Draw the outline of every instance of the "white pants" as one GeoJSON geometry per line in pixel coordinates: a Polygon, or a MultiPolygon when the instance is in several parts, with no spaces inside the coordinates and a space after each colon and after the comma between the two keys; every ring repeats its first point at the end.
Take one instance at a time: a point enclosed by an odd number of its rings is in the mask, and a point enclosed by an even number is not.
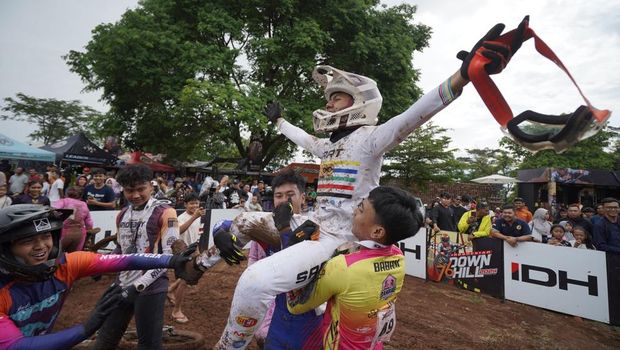
{"type": "Polygon", "coordinates": [[[252,339],[254,333],[261,323],[270,303],[277,294],[290,291],[307,285],[315,274],[319,273],[322,264],[331,258],[336,248],[345,241],[335,237],[322,236],[319,241],[304,241],[257,262],[247,268],[241,276],[236,287],[226,328],[215,348],[219,350],[228,349],[232,350],[245,349],[252,339]]]}

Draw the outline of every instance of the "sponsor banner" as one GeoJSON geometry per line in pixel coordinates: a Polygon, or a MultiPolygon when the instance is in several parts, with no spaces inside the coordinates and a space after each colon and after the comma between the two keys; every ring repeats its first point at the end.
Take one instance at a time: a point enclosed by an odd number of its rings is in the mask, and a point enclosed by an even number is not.
{"type": "Polygon", "coordinates": [[[458,287],[471,291],[484,293],[499,298],[504,298],[504,292],[503,242],[497,239],[485,237],[486,238],[478,238],[473,240],[473,252],[458,253],[450,257],[450,264],[448,272],[455,281],[458,287]]]}
{"type": "Polygon", "coordinates": [[[604,252],[526,242],[513,248],[504,242],[504,262],[505,298],[511,300],[572,315],[578,316],[598,321],[609,323],[608,289],[607,278],[606,256],[604,252]]]}
{"type": "Polygon", "coordinates": [[[607,263],[607,277],[609,301],[609,316],[611,324],[618,326],[620,325],[620,254],[606,253],[607,263]]]}
{"type": "Polygon", "coordinates": [[[425,258],[426,250],[426,228],[421,228],[416,235],[401,241],[398,244],[400,250],[404,253],[405,261],[405,273],[408,275],[424,279],[426,279],[426,262],[425,258]]]}
{"type": "Polygon", "coordinates": [[[449,231],[440,231],[436,233],[429,231],[427,253],[427,279],[432,281],[453,284],[454,282],[450,273],[450,257],[454,255],[465,253],[472,252],[472,246],[468,239],[467,235],[449,231]]]}

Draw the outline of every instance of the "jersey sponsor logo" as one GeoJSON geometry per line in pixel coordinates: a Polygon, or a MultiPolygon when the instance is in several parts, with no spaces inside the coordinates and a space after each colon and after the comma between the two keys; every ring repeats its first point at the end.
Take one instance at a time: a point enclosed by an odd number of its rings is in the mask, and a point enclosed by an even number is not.
{"type": "Polygon", "coordinates": [[[394,269],[400,268],[400,261],[398,260],[392,260],[390,261],[376,262],[372,265],[374,265],[374,271],[377,272],[386,271],[394,269]]]}
{"type": "Polygon", "coordinates": [[[41,218],[43,219],[39,219],[33,220],[34,227],[37,233],[38,232],[44,231],[48,230],[51,230],[51,225],[48,219],[46,218],[41,218]]]}
{"type": "Polygon", "coordinates": [[[237,337],[242,339],[251,335],[252,335],[251,333],[247,333],[241,332],[235,330],[234,332],[233,330],[233,335],[237,337]]]}
{"type": "Polygon", "coordinates": [[[396,289],[396,278],[392,275],[388,275],[384,280],[382,283],[382,288],[380,294],[380,299],[385,300],[395,293],[396,289]]]}
{"type": "Polygon", "coordinates": [[[257,320],[253,318],[245,316],[237,316],[236,318],[236,322],[243,327],[248,328],[255,326],[257,324],[257,320]]]}
{"type": "Polygon", "coordinates": [[[238,340],[240,341],[236,341],[232,343],[232,346],[235,348],[239,348],[243,347],[246,343],[246,341],[244,340],[238,340]]]}
{"type": "Polygon", "coordinates": [[[296,279],[296,284],[304,282],[307,280],[312,280],[316,277],[318,277],[318,274],[321,270],[325,262],[322,263],[322,264],[314,266],[309,270],[298,273],[296,279]]]}

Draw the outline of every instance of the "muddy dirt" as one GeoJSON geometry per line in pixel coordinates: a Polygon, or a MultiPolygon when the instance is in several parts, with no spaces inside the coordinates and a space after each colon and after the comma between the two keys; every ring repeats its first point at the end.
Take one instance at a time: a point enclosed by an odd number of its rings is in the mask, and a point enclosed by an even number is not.
{"type": "MultiPolygon", "coordinates": [[[[385,349],[444,349],[448,348],[509,349],[620,349],[620,328],[529,306],[458,289],[449,285],[430,282],[407,276],[404,287],[397,300],[397,327],[391,341],[385,345],[385,349]]],[[[198,285],[188,290],[183,310],[189,319],[187,324],[176,324],[171,318],[172,307],[167,303],[165,311],[165,324],[172,325],[177,329],[197,332],[203,335],[208,349],[216,343],[224,327],[236,282],[246,264],[231,267],[222,262],[204,275],[198,285]]],[[[75,284],[56,325],[57,330],[85,321],[97,299],[114,278],[105,275],[98,283],[86,277],[75,284]]],[[[254,343],[247,349],[258,349],[254,343]]]]}

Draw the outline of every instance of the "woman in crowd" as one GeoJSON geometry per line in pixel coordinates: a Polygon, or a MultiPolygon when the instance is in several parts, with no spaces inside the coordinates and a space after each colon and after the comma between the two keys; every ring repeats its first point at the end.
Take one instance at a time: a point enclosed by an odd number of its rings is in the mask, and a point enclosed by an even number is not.
{"type": "Polygon", "coordinates": [[[27,185],[28,187],[26,193],[19,196],[14,199],[13,204],[37,204],[50,206],[50,201],[48,197],[42,195],[41,193],[43,186],[39,179],[34,181],[30,181],[27,185]]]}
{"type": "Polygon", "coordinates": [[[550,235],[551,225],[549,221],[549,210],[542,208],[538,208],[535,212],[533,216],[532,221],[529,223],[533,238],[540,242],[546,243],[550,235]]]}
{"type": "Polygon", "coordinates": [[[53,203],[53,207],[59,209],[74,209],[73,215],[64,221],[61,233],[61,240],[63,251],[68,252],[79,251],[83,249],[87,231],[93,228],[93,222],[87,204],[81,200],[82,196],[82,189],[76,185],[68,189],[66,193],[67,197],[61,199],[53,203]]]}

